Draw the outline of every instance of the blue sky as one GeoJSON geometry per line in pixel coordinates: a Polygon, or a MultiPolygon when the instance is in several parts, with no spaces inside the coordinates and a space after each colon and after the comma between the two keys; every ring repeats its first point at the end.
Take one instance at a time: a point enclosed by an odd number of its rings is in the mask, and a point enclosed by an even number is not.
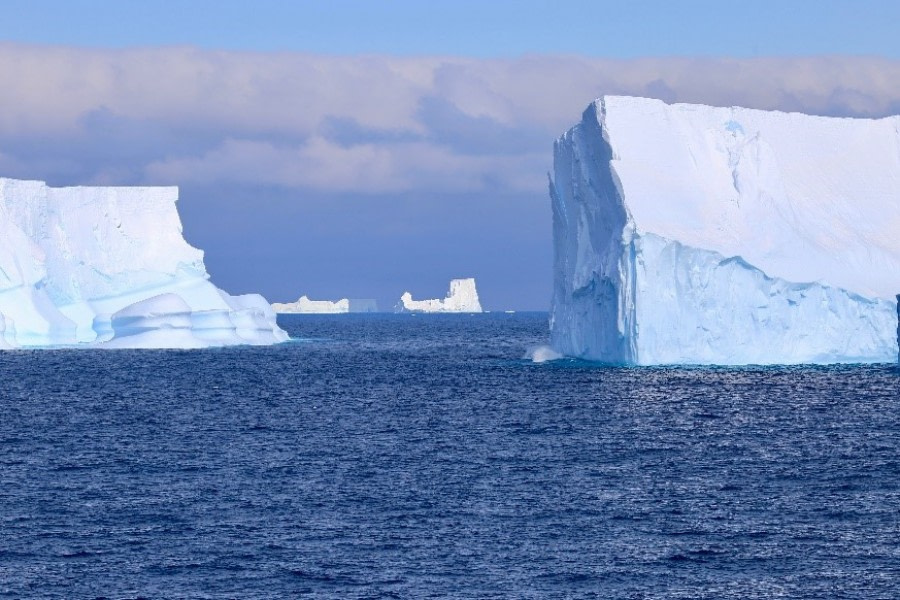
{"type": "Polygon", "coordinates": [[[292,0],[190,0],[159,2],[140,0],[31,0],[3,3],[2,37],[14,41],[108,47],[185,44],[209,48],[349,54],[366,53],[412,55],[432,54],[492,57],[539,53],[619,57],[674,55],[743,57],[824,54],[869,54],[900,57],[896,28],[900,20],[900,3],[892,0],[797,0],[738,2],[711,0],[674,2],[658,0],[602,1],[492,0],[384,0],[292,0]]]}
{"type": "Polygon", "coordinates": [[[55,185],[178,185],[186,238],[204,251],[214,282],[232,293],[261,292],[273,301],[313,298],[373,297],[389,309],[406,289],[418,297],[443,295],[450,278],[476,276],[487,309],[547,309],[550,298],[552,249],[547,181],[554,139],[577,120],[588,102],[603,94],[632,94],[677,101],[801,111],[826,115],[874,117],[900,113],[900,48],[893,30],[900,19],[900,2],[562,2],[413,2],[409,1],[253,2],[99,2],[0,2],[0,81],[7,82],[0,97],[0,176],[41,179],[55,185]]]}

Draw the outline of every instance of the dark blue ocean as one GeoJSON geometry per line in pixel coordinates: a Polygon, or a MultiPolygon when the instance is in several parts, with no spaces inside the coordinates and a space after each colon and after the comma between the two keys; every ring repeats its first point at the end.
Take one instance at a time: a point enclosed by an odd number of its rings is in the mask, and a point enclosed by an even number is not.
{"type": "Polygon", "coordinates": [[[524,358],[530,348],[546,343],[547,314],[490,314],[475,316],[344,315],[287,317],[279,320],[298,341],[274,347],[183,351],[16,351],[0,353],[0,598],[656,598],[900,598],[900,371],[896,366],[792,368],[607,368],[570,361],[536,364],[524,358]]]}

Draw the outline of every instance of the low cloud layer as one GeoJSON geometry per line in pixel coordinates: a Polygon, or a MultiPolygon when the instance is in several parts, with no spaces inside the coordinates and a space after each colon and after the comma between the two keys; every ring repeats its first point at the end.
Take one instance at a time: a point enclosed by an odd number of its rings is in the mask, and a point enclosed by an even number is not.
{"type": "Polygon", "coordinates": [[[42,179],[54,184],[178,184],[181,189],[180,211],[188,241],[205,250],[207,266],[217,284],[234,293],[256,291],[276,301],[294,300],[303,293],[315,298],[374,297],[388,310],[407,289],[419,298],[443,295],[449,278],[476,276],[483,304],[489,309],[546,309],[550,298],[552,249],[546,175],[552,164],[552,140],[577,121],[590,100],[604,94],[632,94],[678,101],[802,111],[819,114],[876,117],[900,112],[900,61],[842,57],[746,60],[661,58],[622,60],[534,56],[505,61],[454,58],[336,57],[297,54],[219,52],[185,48],[103,50],[0,44],[0,176],[42,179]]]}
{"type": "Polygon", "coordinates": [[[576,120],[589,101],[602,94],[632,94],[679,101],[810,112],[815,114],[877,117],[900,112],[900,61],[860,57],[725,59],[654,58],[623,60],[535,56],[504,60],[448,58],[336,57],[283,53],[216,52],[184,47],[119,50],[99,50],[0,44],[0,80],[5,82],[0,99],[0,168],[5,175],[48,179],[53,183],[190,184],[233,183],[271,185],[336,193],[385,194],[436,189],[466,193],[534,191],[544,188],[553,139],[576,120]]]}

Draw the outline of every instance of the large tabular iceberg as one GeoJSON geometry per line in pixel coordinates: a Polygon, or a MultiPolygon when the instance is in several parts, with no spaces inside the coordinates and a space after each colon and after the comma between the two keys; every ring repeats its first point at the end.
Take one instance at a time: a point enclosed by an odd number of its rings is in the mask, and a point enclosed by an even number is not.
{"type": "Polygon", "coordinates": [[[556,141],[550,192],[553,206],[555,263],[551,326],[552,346],[566,355],[619,364],[757,364],[897,361],[898,354],[898,313],[896,293],[900,292],[900,116],[876,120],[817,117],[802,114],[676,104],[641,98],[605,97],[588,106],[580,123],[556,141]]]}
{"type": "Polygon", "coordinates": [[[452,279],[447,296],[443,299],[414,300],[408,291],[403,294],[397,308],[402,312],[447,313],[481,313],[482,309],[477,292],[474,278],[452,279]]]}
{"type": "Polygon", "coordinates": [[[41,182],[0,178],[0,348],[94,345],[125,348],[145,347],[186,348],[239,344],[270,344],[286,340],[288,335],[275,324],[275,314],[260,295],[231,296],[209,283],[202,252],[184,241],[176,207],[177,187],[88,187],[52,188],[41,182]]]}

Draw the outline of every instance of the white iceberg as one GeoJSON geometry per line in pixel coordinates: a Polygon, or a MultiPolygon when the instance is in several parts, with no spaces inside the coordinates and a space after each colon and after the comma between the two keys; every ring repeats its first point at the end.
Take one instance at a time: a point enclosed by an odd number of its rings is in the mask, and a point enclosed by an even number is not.
{"type": "Polygon", "coordinates": [[[551,185],[555,255],[550,344],[565,355],[618,364],[756,364],[890,362],[898,360],[898,294],[900,290],[900,116],[875,120],[809,116],[803,114],[679,104],[641,98],[603,97],[589,106],[580,123],[556,141],[551,185]]]}
{"type": "Polygon", "coordinates": [[[448,295],[443,299],[413,300],[412,296],[409,291],[403,294],[397,307],[400,312],[445,313],[481,313],[482,309],[479,299],[474,278],[451,279],[448,295]]]}
{"type": "Polygon", "coordinates": [[[341,299],[336,301],[320,300],[312,300],[303,294],[296,302],[284,303],[273,303],[272,307],[275,312],[281,314],[331,314],[354,313],[371,313],[378,312],[377,303],[374,299],[341,299]]]}
{"type": "Polygon", "coordinates": [[[175,187],[86,187],[52,188],[41,182],[0,178],[0,348],[75,346],[186,348],[242,344],[271,344],[286,340],[288,335],[276,325],[275,313],[260,295],[231,296],[209,283],[202,251],[192,247],[182,238],[182,227],[175,205],[178,193],[175,187]]]}

